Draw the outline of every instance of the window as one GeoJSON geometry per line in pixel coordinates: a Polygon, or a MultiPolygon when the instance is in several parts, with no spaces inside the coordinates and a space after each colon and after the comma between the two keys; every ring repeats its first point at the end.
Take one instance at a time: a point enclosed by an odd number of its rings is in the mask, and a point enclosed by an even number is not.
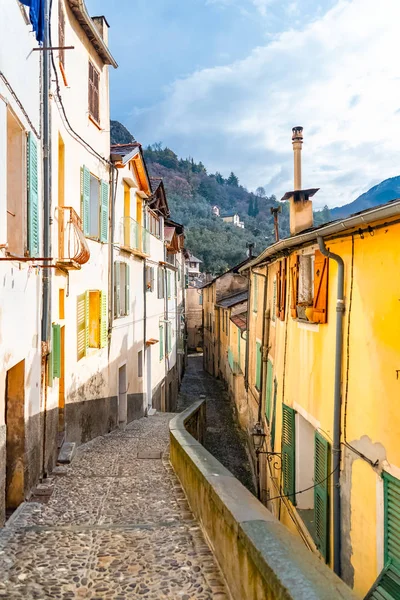
{"type": "Polygon", "coordinates": [[[154,290],[154,267],[150,266],[146,266],[145,274],[146,286],[146,291],[149,292],[153,292],[154,290]]]}
{"type": "Polygon", "coordinates": [[[166,353],[169,354],[171,353],[172,349],[172,324],[171,322],[167,322],[166,325],[166,353]]]}
{"type": "Polygon", "coordinates": [[[400,498],[400,480],[383,471],[384,497],[384,568],[372,588],[367,595],[365,599],[376,600],[380,599],[391,600],[397,600],[400,596],[400,530],[399,526],[400,498]]]}
{"type": "Polygon", "coordinates": [[[99,125],[100,121],[99,94],[99,84],[100,74],[91,62],[89,60],[89,76],[88,87],[89,109],[89,114],[99,125]]]}
{"type": "Polygon", "coordinates": [[[109,201],[109,187],[108,183],[92,175],[87,167],[83,166],[81,169],[81,216],[84,234],[89,237],[104,242],[108,242],[109,201]]]}
{"type": "Polygon", "coordinates": [[[165,285],[164,284],[164,270],[162,267],[158,267],[157,276],[157,281],[158,299],[160,299],[164,298],[164,289],[165,285]]]}
{"type": "Polygon", "coordinates": [[[114,318],[117,318],[128,315],[130,311],[130,268],[128,264],[124,262],[114,262],[114,318]]]}
{"type": "Polygon", "coordinates": [[[39,218],[38,195],[38,153],[36,139],[31,131],[27,136],[25,131],[10,109],[7,109],[7,235],[8,250],[12,255],[24,257],[27,250],[31,257],[39,256],[39,218]]]}
{"type": "Polygon", "coordinates": [[[257,312],[258,308],[258,276],[255,274],[253,274],[253,291],[252,289],[253,297],[253,312],[257,312]]]}
{"type": "Polygon", "coordinates": [[[140,351],[138,353],[138,378],[142,378],[143,376],[143,353],[144,352],[140,351]]]}
{"type": "Polygon", "coordinates": [[[256,374],[255,385],[258,391],[260,391],[261,387],[261,364],[262,360],[261,349],[261,344],[260,342],[256,342],[256,374]]]}
{"type": "Polygon", "coordinates": [[[96,291],[87,291],[77,297],[77,361],[86,356],[89,347],[98,348],[102,348],[106,346],[108,341],[107,304],[107,294],[103,291],[94,290],[96,291]]]}
{"type": "Polygon", "coordinates": [[[163,324],[159,324],[159,360],[161,361],[164,357],[164,328],[163,324]]]}
{"type": "Polygon", "coordinates": [[[199,305],[203,305],[203,295],[201,292],[199,295],[199,305]]]}
{"type": "Polygon", "coordinates": [[[316,250],[314,254],[295,256],[292,257],[290,270],[291,276],[291,317],[305,320],[310,320],[315,323],[327,323],[328,285],[328,268],[329,260],[320,251],[316,250]]]}
{"type": "Polygon", "coordinates": [[[149,211],[147,221],[148,219],[148,229],[150,233],[159,238],[160,238],[160,223],[159,219],[156,215],[156,214],[151,211],[149,211]]]}

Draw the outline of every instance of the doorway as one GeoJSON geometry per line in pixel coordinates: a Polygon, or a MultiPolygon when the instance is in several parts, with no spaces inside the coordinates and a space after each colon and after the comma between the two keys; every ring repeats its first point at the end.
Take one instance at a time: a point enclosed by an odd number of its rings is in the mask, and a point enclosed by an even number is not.
{"type": "Polygon", "coordinates": [[[119,368],[118,387],[118,416],[119,426],[122,427],[126,425],[127,421],[127,381],[126,364],[119,368]]]}
{"type": "Polygon", "coordinates": [[[152,392],[151,369],[151,347],[150,345],[147,349],[146,356],[146,381],[147,401],[148,409],[152,409],[152,392]]]}
{"type": "Polygon", "coordinates": [[[25,362],[24,360],[19,363],[7,371],[6,384],[5,411],[6,433],[6,509],[8,517],[24,500],[24,465],[25,443],[25,421],[24,417],[25,383],[25,362]]]}

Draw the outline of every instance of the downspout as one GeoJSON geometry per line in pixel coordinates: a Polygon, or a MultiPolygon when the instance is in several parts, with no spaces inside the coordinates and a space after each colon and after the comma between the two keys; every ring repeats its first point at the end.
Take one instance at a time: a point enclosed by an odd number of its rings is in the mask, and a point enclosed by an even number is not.
{"type": "MultiPolygon", "coordinates": [[[[248,393],[249,383],[249,379],[248,375],[249,367],[249,343],[250,325],[250,321],[251,307],[248,306],[247,318],[246,329],[246,343],[245,366],[245,389],[248,393]]],[[[251,268],[249,271],[248,297],[250,300],[251,296],[252,284],[251,285],[252,279],[251,275],[252,273],[251,268]]]]}
{"type": "Polygon", "coordinates": [[[332,459],[333,473],[333,519],[334,541],[334,571],[340,578],[341,572],[341,509],[340,486],[341,430],[341,393],[342,371],[343,341],[343,320],[345,308],[344,303],[344,263],[342,258],[338,255],[331,252],[326,248],[325,243],[322,237],[317,238],[320,251],[325,256],[337,262],[338,268],[338,277],[336,310],[337,314],[336,325],[335,360],[334,408],[333,431],[332,459]]]}
{"type": "Polygon", "coordinates": [[[143,261],[143,370],[145,374],[146,387],[145,398],[146,398],[145,403],[147,403],[147,407],[145,404],[145,416],[147,416],[148,409],[149,405],[149,398],[147,397],[147,393],[149,386],[147,380],[148,375],[147,364],[146,340],[147,328],[146,326],[147,322],[147,298],[146,275],[146,258],[143,261]]]}
{"type": "MultiPolygon", "coordinates": [[[[51,257],[51,147],[50,124],[50,62],[49,50],[44,49],[42,63],[43,97],[43,202],[43,256],[47,258],[51,257]]],[[[51,274],[50,261],[45,260],[44,264],[42,284],[42,319],[41,324],[42,358],[45,358],[43,383],[44,387],[43,420],[43,446],[42,469],[43,475],[47,476],[46,457],[47,435],[47,391],[48,379],[46,375],[49,358],[50,342],[51,300],[51,274]]],[[[44,0],[44,48],[50,48],[50,9],[49,0],[44,0]]]]}
{"type": "MultiPolygon", "coordinates": [[[[262,352],[261,371],[260,375],[261,383],[259,395],[258,414],[257,422],[261,425],[262,419],[263,398],[265,394],[266,384],[266,377],[267,373],[266,364],[268,359],[269,341],[269,333],[270,311],[267,307],[267,275],[257,273],[256,277],[263,277],[265,281],[264,291],[263,308],[262,342],[262,352]]],[[[257,487],[257,495],[258,499],[261,499],[259,453],[256,451],[257,487]]]]}
{"type": "Polygon", "coordinates": [[[114,269],[114,241],[115,219],[115,205],[117,192],[118,178],[118,171],[115,167],[111,167],[111,208],[110,231],[109,257],[110,262],[109,267],[110,281],[109,288],[109,324],[108,328],[109,336],[111,336],[114,311],[114,276],[115,278],[114,269]],[[114,169],[116,170],[117,175],[114,179],[114,169]]]}

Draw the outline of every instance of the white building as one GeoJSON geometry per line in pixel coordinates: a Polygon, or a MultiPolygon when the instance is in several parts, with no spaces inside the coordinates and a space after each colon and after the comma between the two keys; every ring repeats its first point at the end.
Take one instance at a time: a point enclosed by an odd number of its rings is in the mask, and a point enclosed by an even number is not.
{"type": "Polygon", "coordinates": [[[227,223],[230,223],[237,227],[244,229],[244,222],[240,221],[240,217],[236,212],[235,214],[222,216],[222,220],[227,223]]]}
{"type": "Polygon", "coordinates": [[[43,239],[41,233],[43,226],[41,127],[40,102],[40,53],[31,51],[38,46],[24,7],[15,2],[2,2],[1,10],[2,32],[0,38],[0,277],[1,284],[0,305],[0,526],[4,523],[6,509],[10,512],[21,503],[40,475],[43,461],[42,448],[43,420],[41,416],[41,361],[42,265],[43,239]]]}

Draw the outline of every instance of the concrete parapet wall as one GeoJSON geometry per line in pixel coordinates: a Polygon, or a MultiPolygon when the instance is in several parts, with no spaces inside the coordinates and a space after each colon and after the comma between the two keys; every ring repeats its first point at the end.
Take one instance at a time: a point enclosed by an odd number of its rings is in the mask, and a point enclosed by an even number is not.
{"type": "Polygon", "coordinates": [[[201,523],[228,584],[233,600],[318,600],[349,600],[357,598],[352,591],[323,563],[305,547],[297,537],[292,534],[225,468],[192,435],[202,440],[205,424],[206,401],[198,401],[170,422],[170,456],[173,467],[182,484],[193,512],[201,523]]]}

